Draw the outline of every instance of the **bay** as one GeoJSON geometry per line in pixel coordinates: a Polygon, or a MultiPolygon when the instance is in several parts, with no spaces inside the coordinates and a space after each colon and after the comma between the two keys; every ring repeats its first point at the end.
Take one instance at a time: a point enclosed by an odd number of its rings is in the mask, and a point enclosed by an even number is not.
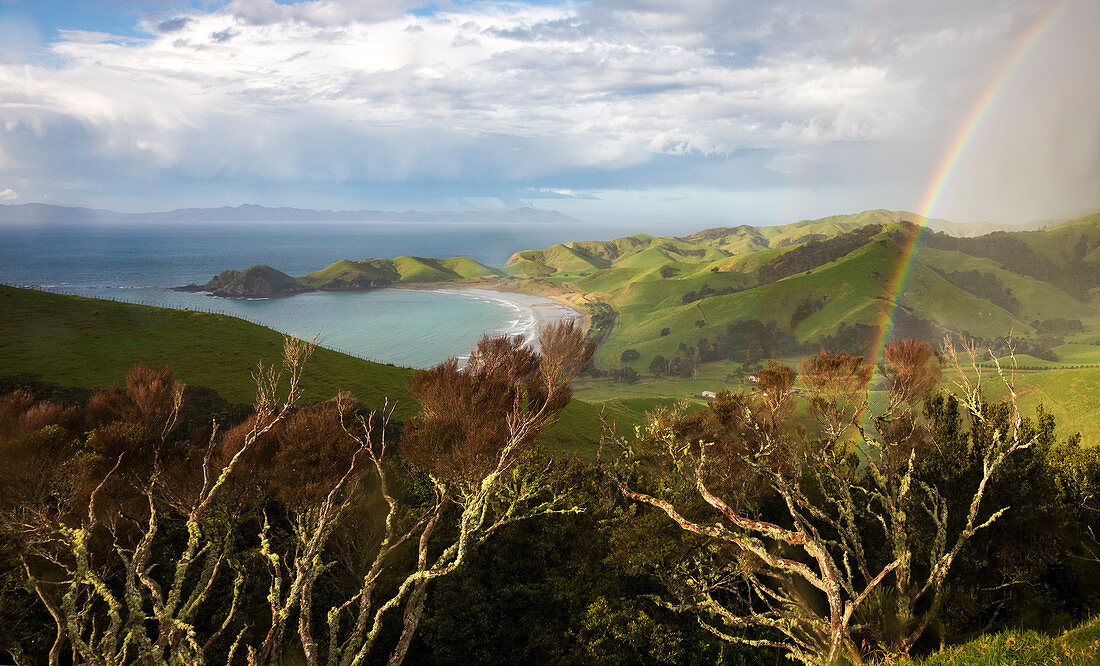
{"type": "Polygon", "coordinates": [[[220,299],[201,294],[168,291],[170,287],[205,282],[224,269],[266,264],[292,275],[303,275],[339,259],[391,258],[403,255],[443,257],[465,255],[499,268],[513,252],[575,240],[603,240],[644,231],[657,234],[686,233],[685,228],[673,226],[543,224],[495,225],[339,222],[201,225],[53,225],[0,227],[0,282],[16,286],[167,307],[226,313],[304,338],[319,335],[321,345],[375,361],[424,368],[453,356],[463,357],[484,333],[530,334],[534,326],[530,297],[518,300],[484,291],[387,289],[352,293],[315,292],[278,299],[220,299]]]}

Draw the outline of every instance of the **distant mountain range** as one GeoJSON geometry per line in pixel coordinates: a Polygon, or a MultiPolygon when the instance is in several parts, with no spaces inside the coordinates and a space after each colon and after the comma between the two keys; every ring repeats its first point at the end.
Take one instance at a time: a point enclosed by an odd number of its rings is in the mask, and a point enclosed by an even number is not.
{"type": "MultiPolygon", "coordinates": [[[[262,206],[253,204],[212,208],[187,208],[160,212],[122,213],[111,210],[29,203],[25,204],[0,204],[0,224],[120,224],[165,223],[333,222],[338,221],[383,222],[517,224],[542,223],[547,224],[583,224],[582,220],[554,211],[526,208],[467,211],[397,211],[359,210],[341,211],[262,206]]],[[[958,223],[936,218],[927,218],[927,225],[930,229],[958,237],[973,237],[999,231],[1022,231],[1048,228],[1069,220],[1082,217],[1097,211],[1083,211],[1070,216],[1036,221],[1019,225],[997,224],[986,222],[958,223]]],[[[849,229],[864,225],[900,222],[917,222],[925,219],[914,213],[880,210],[871,210],[855,215],[841,215],[785,225],[781,228],[813,226],[816,230],[832,221],[849,229]]],[[[759,229],[766,235],[771,227],[743,226],[730,229],[759,229]]]]}
{"type": "Polygon", "coordinates": [[[145,223],[304,222],[332,222],[336,221],[470,223],[502,224],[547,223],[578,224],[582,222],[559,212],[525,208],[460,212],[448,211],[423,212],[419,211],[389,211],[367,210],[341,211],[303,209],[284,207],[273,208],[250,204],[232,207],[179,209],[165,212],[121,213],[109,210],[32,203],[0,205],[0,224],[64,224],[107,223],[120,224],[145,223]]]}

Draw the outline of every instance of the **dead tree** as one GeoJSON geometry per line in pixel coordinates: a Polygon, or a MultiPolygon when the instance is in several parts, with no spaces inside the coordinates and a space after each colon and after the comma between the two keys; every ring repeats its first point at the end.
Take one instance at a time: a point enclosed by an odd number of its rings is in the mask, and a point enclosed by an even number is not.
{"type": "MultiPolygon", "coordinates": [[[[1007,431],[994,433],[988,449],[981,452],[983,468],[960,528],[951,529],[947,502],[933,483],[915,475],[918,460],[932,443],[913,406],[939,380],[939,369],[928,345],[909,341],[888,346],[881,371],[891,385],[888,409],[874,418],[868,416],[867,391],[872,369],[859,357],[824,352],[802,363],[800,376],[809,393],[816,435],[807,435],[791,418],[791,374],[775,364],[762,374],[752,394],[721,394],[704,415],[664,414],[653,418],[638,438],[624,442],[608,435],[622,447],[622,455],[603,467],[624,495],[663,511],[684,530],[697,536],[702,544],[673,571],[664,573],[672,598],[654,598],[663,607],[696,614],[702,626],[727,642],[775,647],[806,663],[863,662],[866,646],[881,654],[907,654],[937,611],[950,567],[967,542],[1008,508],[1001,508],[982,519],[981,502],[993,475],[1008,455],[1033,443],[1022,439],[1011,375],[1004,375],[1014,416],[1007,431]],[[908,524],[916,511],[926,515],[934,534],[931,544],[916,543],[908,524]],[[638,489],[640,483],[656,486],[654,490],[638,489]],[[653,478],[654,467],[665,472],[653,478]]],[[[964,372],[955,348],[948,339],[943,350],[961,378],[961,400],[977,423],[984,418],[979,385],[964,372]]]]}

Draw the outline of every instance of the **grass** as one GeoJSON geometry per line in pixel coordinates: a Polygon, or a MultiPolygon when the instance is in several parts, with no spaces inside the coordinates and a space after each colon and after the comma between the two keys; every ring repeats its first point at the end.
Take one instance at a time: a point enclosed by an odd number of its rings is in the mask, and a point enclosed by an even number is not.
{"type": "Polygon", "coordinates": [[[947,648],[926,657],[911,659],[901,662],[906,666],[959,666],[1042,665],[1088,666],[1100,664],[1100,617],[1091,620],[1057,637],[1052,637],[1033,631],[1011,631],[984,635],[962,645],[947,648]]]}
{"type": "MultiPolygon", "coordinates": [[[[1015,381],[1018,403],[1024,416],[1033,416],[1040,402],[1056,418],[1059,437],[1064,439],[1077,432],[1082,433],[1084,445],[1100,445],[1100,390],[1100,367],[1073,369],[1055,369],[1032,371],[1019,371],[1015,381]]],[[[982,368],[982,381],[988,398],[998,400],[1007,397],[1007,389],[991,368],[982,368]]],[[[956,378],[950,373],[945,373],[945,383],[950,386],[956,378]]]]}
{"type": "Polygon", "coordinates": [[[611,400],[625,398],[643,399],[652,401],[654,406],[687,399],[703,404],[705,400],[701,395],[703,391],[714,391],[747,387],[748,383],[728,381],[728,376],[741,365],[730,362],[714,362],[700,365],[697,378],[663,377],[658,378],[651,375],[643,375],[639,382],[632,384],[617,381],[611,378],[599,378],[583,377],[574,384],[575,395],[588,402],[601,403],[611,400]]]}
{"type": "MultiPolygon", "coordinates": [[[[178,378],[187,383],[212,388],[231,403],[252,403],[256,387],[250,375],[259,362],[276,363],[281,359],[283,334],[228,316],[68,296],[0,286],[0,374],[35,374],[50,382],[84,388],[101,388],[121,383],[134,364],[173,366],[178,378]]],[[[303,380],[306,401],[323,401],[346,389],[368,405],[379,405],[387,398],[398,401],[398,415],[411,415],[413,406],[403,387],[413,370],[371,362],[319,347],[308,365],[303,380]]]]}

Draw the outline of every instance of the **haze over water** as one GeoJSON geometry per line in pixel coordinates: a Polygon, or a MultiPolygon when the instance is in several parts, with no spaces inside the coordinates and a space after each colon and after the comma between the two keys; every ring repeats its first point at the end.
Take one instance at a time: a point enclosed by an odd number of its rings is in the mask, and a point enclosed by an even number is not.
{"type": "MultiPolygon", "coordinates": [[[[529,310],[482,292],[460,293],[399,289],[358,292],[316,292],[284,298],[252,300],[214,298],[204,294],[174,292],[167,289],[191,283],[202,284],[224,269],[242,269],[264,263],[296,277],[317,270],[338,259],[390,258],[402,255],[443,257],[465,255],[500,268],[515,250],[535,249],[570,240],[607,239],[639,231],[639,227],[527,224],[519,226],[347,223],[304,224],[276,223],[173,226],[28,226],[0,228],[0,282],[67,293],[178,308],[223,312],[306,338],[320,333],[321,345],[373,360],[415,367],[428,367],[452,356],[464,356],[484,333],[528,334],[534,324],[529,310]]],[[[687,233],[696,229],[670,226],[648,229],[658,233],[687,233]]]]}

